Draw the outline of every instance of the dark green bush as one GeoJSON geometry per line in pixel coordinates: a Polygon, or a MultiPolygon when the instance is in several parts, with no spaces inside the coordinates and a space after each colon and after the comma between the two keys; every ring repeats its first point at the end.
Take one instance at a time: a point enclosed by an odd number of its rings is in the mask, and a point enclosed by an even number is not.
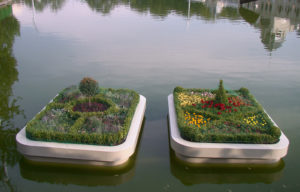
{"type": "Polygon", "coordinates": [[[223,80],[220,80],[219,85],[219,87],[216,93],[216,95],[215,99],[216,103],[220,103],[227,104],[228,102],[227,95],[226,97],[226,92],[223,86],[223,80]]]}
{"type": "Polygon", "coordinates": [[[80,82],[79,87],[80,92],[86,96],[89,97],[93,96],[97,94],[99,90],[99,86],[97,81],[91,78],[87,77],[83,78],[80,82]]]}

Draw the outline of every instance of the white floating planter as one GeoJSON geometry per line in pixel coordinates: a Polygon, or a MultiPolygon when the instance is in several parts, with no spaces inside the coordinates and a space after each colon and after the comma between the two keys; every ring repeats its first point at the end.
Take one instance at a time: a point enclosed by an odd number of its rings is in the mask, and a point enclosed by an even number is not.
{"type": "Polygon", "coordinates": [[[143,120],[146,107],[146,98],[140,94],[140,99],[133,116],[128,134],[125,141],[121,144],[113,146],[107,146],[84,144],[74,144],[54,142],[40,141],[31,140],[26,137],[26,126],[16,135],[17,147],[18,151],[22,154],[27,158],[31,160],[37,161],[54,162],[62,163],[83,164],[95,165],[110,166],[115,166],[123,164],[134,154],[138,140],[143,120]]]}
{"type": "Polygon", "coordinates": [[[185,140],[181,137],[177,123],[177,119],[175,109],[173,94],[168,95],[169,118],[170,138],[171,147],[175,152],[176,156],[180,159],[186,162],[193,163],[245,163],[250,164],[252,163],[257,164],[276,163],[287,154],[289,142],[286,136],[281,132],[281,134],[279,142],[274,144],[249,144],[227,143],[207,143],[193,142],[185,140]]]}

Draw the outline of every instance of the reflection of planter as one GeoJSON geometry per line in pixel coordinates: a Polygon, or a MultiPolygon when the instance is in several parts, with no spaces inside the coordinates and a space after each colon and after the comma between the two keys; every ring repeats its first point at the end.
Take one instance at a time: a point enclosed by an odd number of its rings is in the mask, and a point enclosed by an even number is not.
{"type": "Polygon", "coordinates": [[[98,186],[105,185],[103,186],[119,185],[128,181],[134,176],[135,172],[135,168],[134,163],[130,161],[129,165],[126,165],[123,169],[111,170],[99,169],[99,167],[90,167],[72,166],[64,164],[51,164],[47,163],[45,164],[41,164],[29,161],[26,159],[22,159],[20,163],[20,172],[23,178],[33,181],[40,182],[60,184],[70,185],[69,184],[75,185],[86,186],[98,186]]]}
{"type": "Polygon", "coordinates": [[[1,6],[10,5],[12,2],[12,0],[5,0],[1,2],[0,3],[0,8],[1,6]]]}
{"type": "Polygon", "coordinates": [[[275,164],[265,165],[248,165],[246,164],[238,166],[236,165],[221,164],[215,165],[202,165],[196,166],[193,164],[186,163],[177,158],[173,150],[170,148],[170,159],[171,173],[184,184],[187,185],[202,184],[206,183],[213,184],[230,184],[253,183],[272,183],[279,180],[281,177],[284,166],[284,162],[282,160],[275,164]]]}
{"type": "Polygon", "coordinates": [[[111,166],[120,165],[126,162],[134,152],[136,147],[138,138],[142,123],[146,106],[146,98],[140,95],[140,99],[135,111],[126,140],[122,144],[114,146],[86,145],[88,144],[72,144],[52,142],[36,141],[31,140],[26,137],[26,132],[24,127],[16,136],[17,143],[17,147],[19,152],[29,159],[37,161],[56,162],[79,164],[85,164],[98,165],[111,166]]]}
{"type": "Polygon", "coordinates": [[[249,144],[227,143],[205,143],[193,142],[185,140],[181,137],[177,124],[176,114],[174,105],[173,94],[168,95],[169,114],[170,126],[170,141],[172,149],[175,151],[177,157],[182,160],[192,163],[274,163],[279,161],[283,157],[287,154],[289,142],[285,135],[282,132],[279,143],[273,144],[249,144]]]}

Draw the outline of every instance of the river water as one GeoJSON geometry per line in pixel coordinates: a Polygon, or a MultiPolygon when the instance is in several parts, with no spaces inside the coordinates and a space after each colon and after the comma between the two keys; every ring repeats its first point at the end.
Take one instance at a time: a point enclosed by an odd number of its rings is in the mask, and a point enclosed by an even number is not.
{"type": "Polygon", "coordinates": [[[0,173],[0,191],[166,191],[298,191],[300,187],[299,179],[300,137],[300,16],[300,0],[260,0],[239,6],[238,0],[78,0],[17,0],[10,6],[0,8],[0,173]],[[134,89],[147,98],[147,108],[140,140],[136,154],[125,166],[114,169],[35,163],[25,159],[16,151],[15,134],[62,89],[70,85],[78,83],[84,76],[90,76],[97,80],[101,86],[105,87],[134,89]],[[289,154],[276,165],[270,166],[192,166],[178,161],[169,147],[167,97],[175,86],[202,88],[216,88],[220,79],[224,80],[225,88],[234,89],[246,86],[268,112],[290,140],[289,154]]]}

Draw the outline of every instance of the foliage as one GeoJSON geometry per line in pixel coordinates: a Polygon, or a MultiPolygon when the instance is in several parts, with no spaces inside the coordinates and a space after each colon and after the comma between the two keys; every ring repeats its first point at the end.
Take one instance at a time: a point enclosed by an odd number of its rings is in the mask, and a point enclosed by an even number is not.
{"type": "Polygon", "coordinates": [[[84,95],[88,97],[89,97],[89,104],[90,102],[90,97],[95,96],[98,92],[99,90],[99,86],[97,81],[91,78],[87,77],[83,78],[80,82],[79,87],[80,92],[84,95]]]}
{"type": "Polygon", "coordinates": [[[219,87],[216,93],[215,100],[216,103],[220,103],[227,104],[228,102],[225,89],[224,90],[223,84],[223,80],[220,80],[219,87]]]}
{"type": "Polygon", "coordinates": [[[67,103],[72,100],[77,99],[83,96],[81,92],[78,90],[77,86],[73,85],[74,86],[70,86],[66,88],[62,91],[60,93],[57,97],[54,98],[55,102],[62,103],[67,103]]]}
{"type": "Polygon", "coordinates": [[[92,96],[96,95],[99,89],[98,82],[95,80],[91,78],[87,77],[83,78],[80,82],[79,87],[80,92],[86,96],[92,96]]]}
{"type": "Polygon", "coordinates": [[[107,106],[107,110],[81,112],[79,111],[74,111],[73,108],[79,104],[85,103],[89,100],[86,96],[82,95],[78,97],[73,97],[75,93],[80,90],[75,86],[72,86],[63,90],[54,98],[53,102],[47,105],[45,109],[40,112],[36,117],[27,124],[26,131],[26,136],[31,139],[36,140],[61,142],[70,143],[79,143],[101,145],[117,145],[125,141],[127,136],[134,113],[139,100],[139,96],[135,91],[124,89],[118,89],[120,90],[100,88],[97,95],[90,97],[93,103],[103,104],[107,106]],[[71,92],[73,96],[68,98],[68,103],[64,98],[71,92]]]}
{"type": "Polygon", "coordinates": [[[176,110],[177,120],[181,135],[184,139],[191,141],[202,142],[229,143],[277,143],[281,134],[280,128],[276,127],[260,105],[245,87],[238,90],[227,90],[227,103],[220,102],[221,98],[217,100],[217,96],[225,93],[222,89],[222,82],[220,82],[219,90],[199,89],[174,89],[174,102],[176,110]]]}
{"type": "Polygon", "coordinates": [[[19,22],[12,14],[12,6],[7,6],[0,9],[0,121],[0,127],[8,127],[12,128],[13,127],[10,121],[14,115],[18,115],[23,112],[16,103],[19,98],[13,98],[12,86],[17,80],[18,82],[18,77],[17,62],[13,55],[13,51],[12,49],[15,37],[20,35],[20,26],[19,22]]]}

